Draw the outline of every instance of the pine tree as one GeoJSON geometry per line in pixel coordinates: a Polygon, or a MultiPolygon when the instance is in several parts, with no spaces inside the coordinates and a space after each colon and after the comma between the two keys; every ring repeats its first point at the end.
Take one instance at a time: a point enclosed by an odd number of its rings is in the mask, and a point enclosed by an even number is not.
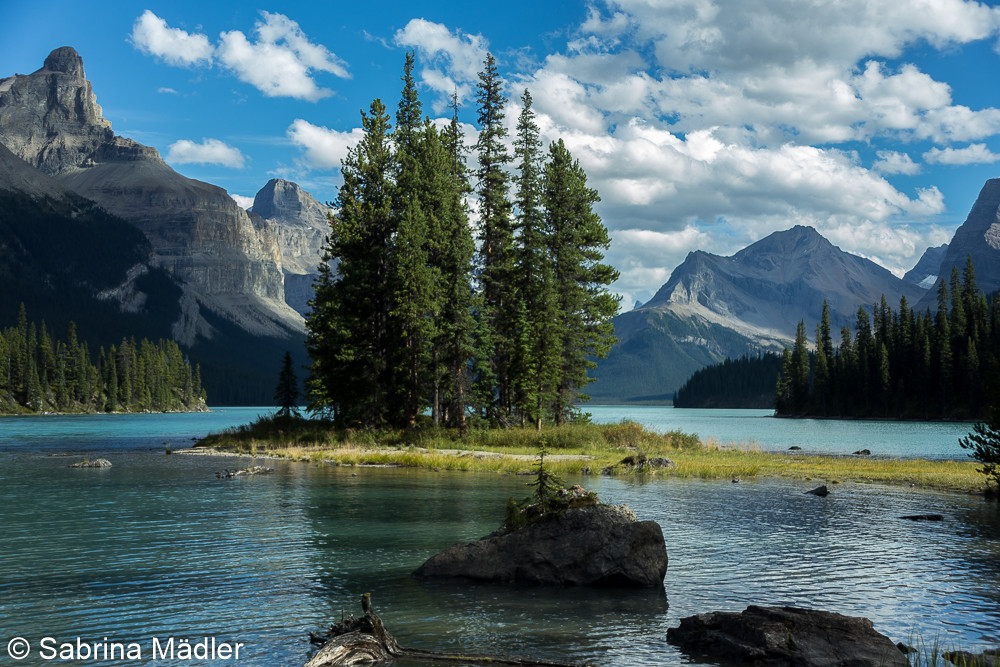
{"type": "Polygon", "coordinates": [[[403,421],[409,431],[414,428],[417,416],[425,405],[423,389],[434,382],[428,370],[437,309],[435,297],[436,267],[431,266],[429,240],[435,233],[434,202],[428,201],[435,192],[429,187],[434,174],[428,173],[428,162],[434,159],[428,152],[438,148],[437,134],[433,127],[424,128],[421,119],[421,106],[413,77],[414,54],[407,51],[403,77],[404,87],[396,116],[397,124],[394,136],[396,176],[395,181],[393,215],[396,232],[393,238],[390,265],[391,305],[388,338],[399,342],[390,346],[392,374],[396,385],[390,388],[389,405],[391,422],[403,421]]]}
{"type": "Polygon", "coordinates": [[[363,138],[342,163],[343,184],[339,190],[336,204],[337,214],[332,220],[310,314],[307,319],[307,346],[312,363],[309,382],[310,410],[321,411],[340,409],[343,417],[370,427],[379,427],[387,420],[389,405],[389,388],[393,386],[391,357],[394,343],[389,327],[393,295],[391,251],[396,230],[392,214],[394,187],[391,177],[393,169],[389,118],[382,101],[375,99],[368,113],[362,113],[363,138]],[[337,264],[335,277],[330,265],[335,260],[337,264]]]}
{"type": "Polygon", "coordinates": [[[797,326],[795,343],[791,355],[791,374],[790,378],[792,405],[795,412],[800,413],[807,409],[809,401],[810,366],[807,340],[804,321],[800,320],[797,326]]]}
{"type": "Polygon", "coordinates": [[[298,380],[294,368],[293,360],[290,351],[286,351],[275,392],[274,398],[279,408],[277,417],[290,418],[294,416],[299,416],[298,404],[300,396],[298,380]]]}
{"type": "Polygon", "coordinates": [[[472,263],[475,247],[468,224],[468,216],[464,197],[472,191],[468,182],[463,135],[458,119],[458,95],[453,95],[451,100],[452,116],[450,124],[442,131],[441,140],[448,168],[446,173],[448,189],[447,203],[440,226],[440,244],[438,256],[440,287],[440,319],[435,349],[440,351],[440,362],[448,371],[449,416],[451,424],[459,430],[461,436],[466,436],[466,398],[468,379],[468,362],[475,352],[475,322],[474,317],[476,297],[472,284],[472,263]]]}
{"type": "Polygon", "coordinates": [[[588,377],[587,370],[597,367],[594,359],[604,359],[616,341],[611,318],[618,313],[620,298],[610,294],[606,288],[619,277],[618,271],[601,261],[610,242],[607,230],[592,208],[600,199],[596,191],[587,187],[586,175],[578,162],[573,160],[563,140],[550,144],[550,159],[545,171],[544,202],[546,213],[546,227],[558,314],[556,334],[559,340],[559,366],[552,412],[556,425],[564,423],[571,413],[574,403],[588,398],[581,390],[594,379],[588,377]]]}
{"type": "Polygon", "coordinates": [[[988,411],[988,418],[985,423],[976,423],[972,434],[960,440],[960,444],[963,449],[971,450],[971,456],[983,466],[977,470],[987,476],[997,488],[997,492],[1000,493],[1000,384],[997,379],[1000,375],[1000,365],[994,365],[991,375],[991,382],[988,388],[991,399],[991,404],[988,411]]]}
{"type": "Polygon", "coordinates": [[[511,410],[511,391],[509,373],[510,316],[513,310],[509,300],[512,293],[511,282],[513,232],[511,222],[511,204],[508,199],[509,176],[505,168],[510,159],[504,140],[507,135],[504,110],[507,100],[494,57],[488,52],[477,86],[478,122],[480,130],[476,147],[479,165],[476,170],[479,222],[479,279],[483,297],[480,316],[484,320],[479,327],[478,354],[488,356],[488,373],[479,372],[477,379],[479,399],[485,401],[486,415],[491,422],[506,422],[511,410]]]}
{"type": "Polygon", "coordinates": [[[516,236],[512,287],[516,289],[514,310],[517,335],[512,342],[511,381],[515,405],[523,420],[527,417],[540,431],[546,407],[554,400],[560,363],[557,327],[559,312],[546,236],[545,215],[542,205],[542,146],[529,92],[525,90],[522,96],[522,112],[519,117],[514,145],[518,169],[515,181],[517,188],[515,201],[516,217],[516,236]]]}

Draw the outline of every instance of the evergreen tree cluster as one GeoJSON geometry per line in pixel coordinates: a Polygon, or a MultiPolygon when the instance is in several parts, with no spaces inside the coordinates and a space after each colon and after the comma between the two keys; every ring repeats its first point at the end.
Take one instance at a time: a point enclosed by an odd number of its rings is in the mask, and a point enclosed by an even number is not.
{"type": "Polygon", "coordinates": [[[810,355],[804,322],[799,323],[794,347],[784,349],[782,371],[776,387],[775,406],[778,415],[806,415],[940,419],[982,418],[989,406],[984,385],[987,378],[996,374],[1000,351],[1000,307],[995,296],[989,301],[977,286],[974,267],[970,257],[961,275],[954,267],[949,282],[942,279],[938,287],[938,312],[915,312],[902,297],[898,311],[891,308],[884,297],[870,311],[859,306],[854,327],[843,327],[839,346],[833,346],[826,302],[816,333],[814,353],[810,355]]]}
{"type": "Polygon", "coordinates": [[[767,352],[757,356],[744,355],[736,359],[728,358],[720,363],[705,367],[695,372],[675,394],[673,404],[676,408],[758,408],[765,409],[773,407],[775,384],[782,368],[782,356],[773,352],[767,352]]]}
{"type": "Polygon", "coordinates": [[[362,115],[363,138],[342,163],[343,186],[339,189],[307,328],[311,364],[307,387],[311,411],[328,413],[348,424],[413,428],[419,415],[429,408],[432,420],[465,431],[469,414],[498,425],[560,423],[572,417],[594,359],[604,357],[615,340],[610,319],[617,313],[618,300],[605,289],[619,274],[601,261],[610,241],[606,229],[591,208],[600,199],[561,140],[550,144],[546,160],[529,93],[524,91],[512,154],[507,149],[504,86],[492,54],[487,56],[477,89],[479,136],[472,150],[466,148],[458,115],[457,95],[451,98],[451,123],[439,130],[423,113],[413,76],[414,56],[408,52],[402,78],[403,88],[392,128],[388,109],[377,98],[362,115]],[[476,238],[471,228],[468,199],[474,192],[477,203],[476,238]],[[477,167],[468,169],[465,156],[474,151],[477,167]]]}
{"type": "Polygon", "coordinates": [[[43,321],[39,327],[28,321],[26,311],[22,303],[17,325],[0,332],[0,413],[55,411],[64,412],[102,412],[179,411],[199,409],[206,397],[201,385],[200,368],[192,368],[174,341],[160,341],[154,344],[144,339],[138,345],[133,338],[105,351],[101,346],[96,365],[92,362],[88,344],[78,340],[75,323],[70,322],[65,342],[53,338],[43,321]]]}

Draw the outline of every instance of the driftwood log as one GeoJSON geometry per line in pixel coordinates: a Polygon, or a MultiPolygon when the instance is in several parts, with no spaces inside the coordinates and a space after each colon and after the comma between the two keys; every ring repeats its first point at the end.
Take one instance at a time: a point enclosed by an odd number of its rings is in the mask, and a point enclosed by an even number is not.
{"type": "Polygon", "coordinates": [[[323,643],[318,652],[306,663],[304,667],[336,667],[366,663],[390,661],[399,658],[419,659],[452,662],[518,665],[529,667],[590,667],[584,663],[562,662],[515,655],[445,652],[401,647],[372,609],[370,596],[367,592],[362,599],[362,605],[365,615],[359,619],[352,615],[330,626],[325,636],[310,632],[308,637],[313,644],[323,643]]]}

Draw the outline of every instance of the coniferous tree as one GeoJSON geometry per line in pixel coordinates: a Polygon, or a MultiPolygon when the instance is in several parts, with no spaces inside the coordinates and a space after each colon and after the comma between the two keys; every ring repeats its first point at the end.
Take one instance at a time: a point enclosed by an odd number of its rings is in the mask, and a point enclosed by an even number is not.
{"type": "Polygon", "coordinates": [[[594,378],[588,378],[587,370],[597,367],[592,358],[603,359],[616,341],[611,319],[618,311],[620,299],[607,292],[607,287],[619,277],[618,271],[601,261],[610,242],[607,230],[592,208],[600,199],[596,191],[586,186],[586,176],[578,161],[574,161],[563,140],[550,144],[550,159],[545,171],[544,202],[546,213],[546,227],[558,315],[559,359],[552,413],[556,424],[565,423],[576,401],[589,399],[581,390],[594,378]]]}
{"type": "Polygon", "coordinates": [[[511,392],[509,372],[510,352],[510,318],[514,310],[510,301],[512,291],[511,287],[513,231],[511,221],[511,204],[508,198],[509,177],[505,166],[511,161],[504,141],[507,136],[504,110],[507,100],[494,57],[488,52],[477,86],[478,121],[480,129],[476,149],[479,166],[475,171],[477,186],[479,220],[479,277],[482,300],[479,316],[483,321],[478,328],[477,354],[488,359],[486,369],[480,369],[477,379],[477,393],[485,408],[487,420],[507,422],[511,408],[511,392]]]}
{"type": "Polygon", "coordinates": [[[299,384],[294,368],[293,360],[290,351],[286,351],[275,392],[274,398],[279,408],[277,416],[287,418],[299,415],[298,403],[300,398],[299,384]]]}
{"type": "Polygon", "coordinates": [[[543,207],[543,175],[542,146],[529,92],[525,90],[522,96],[522,108],[517,127],[517,136],[514,143],[517,166],[515,207],[516,213],[516,237],[513,268],[514,278],[515,320],[519,334],[512,342],[511,377],[513,400],[523,422],[527,418],[540,431],[544,413],[555,397],[560,361],[557,323],[559,318],[558,303],[546,234],[546,219],[543,207]]]}
{"type": "Polygon", "coordinates": [[[392,245],[397,230],[392,215],[394,187],[391,177],[393,170],[389,117],[382,102],[376,98],[368,113],[362,113],[363,138],[342,163],[343,184],[339,190],[336,205],[337,213],[332,220],[310,314],[307,319],[307,345],[312,363],[310,378],[311,408],[315,410],[340,409],[345,417],[370,427],[380,427],[388,417],[390,390],[393,386],[391,357],[399,340],[393,340],[390,329],[393,296],[392,245]],[[336,274],[329,268],[333,260],[337,262],[336,274]]]}

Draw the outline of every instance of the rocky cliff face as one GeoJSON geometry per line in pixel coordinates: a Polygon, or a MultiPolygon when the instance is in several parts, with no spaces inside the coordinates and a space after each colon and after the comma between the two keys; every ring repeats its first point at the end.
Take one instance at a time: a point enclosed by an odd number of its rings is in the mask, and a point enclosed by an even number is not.
{"type": "Polygon", "coordinates": [[[925,289],[930,289],[935,287],[940,276],[941,264],[945,257],[948,249],[948,244],[942,244],[941,246],[928,248],[914,267],[904,275],[903,280],[917,285],[925,289]]]}
{"type": "Polygon", "coordinates": [[[824,298],[828,301],[834,333],[852,322],[859,305],[878,303],[883,294],[895,308],[903,295],[913,305],[926,293],[924,289],[902,280],[868,260],[840,251],[811,227],[798,226],[772,235],[727,258],[700,251],[692,252],[651,300],[639,308],[615,317],[615,333],[621,341],[592,374],[599,379],[586,390],[598,401],[667,401],[693,371],[724,358],[778,349],[794,339],[797,323],[804,319],[809,340],[813,341],[824,298]]]}
{"type": "MultiPolygon", "coordinates": [[[[939,277],[948,280],[953,267],[957,267],[961,274],[970,255],[974,264],[978,286],[988,294],[1000,288],[1000,179],[990,179],[984,185],[966,220],[958,229],[948,247],[940,268],[939,277]]],[[[936,310],[936,292],[932,289],[919,304],[921,308],[927,307],[936,310]]]]}
{"type": "Polygon", "coordinates": [[[171,169],[154,149],[114,135],[85,76],[82,60],[73,48],[61,47],[51,53],[40,70],[26,76],[17,75],[0,81],[0,140],[16,155],[75,191],[141,228],[152,244],[156,262],[186,283],[185,314],[173,329],[178,341],[191,346],[197,335],[210,336],[212,330],[199,314],[200,308],[207,308],[257,336],[284,337],[303,330],[303,319],[284,302],[282,263],[276,226],[240,208],[221,188],[181,176],[171,169]]]}
{"type": "Polygon", "coordinates": [[[318,274],[318,267],[323,251],[324,240],[328,230],[327,215],[329,208],[321,204],[295,183],[279,179],[272,179],[257,193],[252,208],[253,212],[276,227],[285,281],[285,302],[303,315],[308,311],[308,302],[313,296],[312,282],[318,274]]]}

